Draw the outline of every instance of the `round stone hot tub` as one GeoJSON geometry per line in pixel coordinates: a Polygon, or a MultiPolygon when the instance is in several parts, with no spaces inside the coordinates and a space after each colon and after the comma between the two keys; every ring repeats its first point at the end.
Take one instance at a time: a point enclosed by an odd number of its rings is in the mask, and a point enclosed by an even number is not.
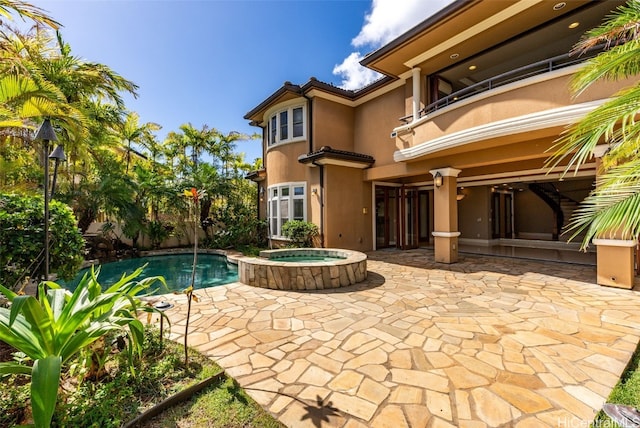
{"type": "Polygon", "coordinates": [[[260,258],[252,257],[238,257],[238,273],[240,282],[248,285],[265,288],[288,290],[317,290],[337,288],[355,284],[367,278],[366,254],[360,252],[340,249],[312,248],[298,248],[260,251],[260,258]]]}

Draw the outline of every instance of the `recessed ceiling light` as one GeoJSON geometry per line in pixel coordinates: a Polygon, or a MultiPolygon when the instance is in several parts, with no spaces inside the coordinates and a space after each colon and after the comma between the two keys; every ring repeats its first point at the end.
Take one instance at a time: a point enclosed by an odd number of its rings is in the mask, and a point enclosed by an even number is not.
{"type": "Polygon", "coordinates": [[[568,28],[573,29],[577,28],[580,24],[579,22],[575,22],[571,23],[568,27],[568,28]]]}
{"type": "Polygon", "coordinates": [[[450,58],[452,59],[456,59],[460,56],[459,55],[458,53],[454,53],[450,55],[450,58]]]}
{"type": "Polygon", "coordinates": [[[553,10],[557,11],[562,9],[566,6],[566,2],[558,2],[560,3],[556,3],[553,7],[553,10]]]}
{"type": "Polygon", "coordinates": [[[477,67],[474,65],[472,65],[467,68],[472,71],[476,69],[477,67]]]}

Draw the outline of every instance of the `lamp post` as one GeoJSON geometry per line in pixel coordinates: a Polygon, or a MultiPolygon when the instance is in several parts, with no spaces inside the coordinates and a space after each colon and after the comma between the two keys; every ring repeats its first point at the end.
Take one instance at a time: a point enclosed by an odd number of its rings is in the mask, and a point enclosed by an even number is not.
{"type": "Polygon", "coordinates": [[[57,141],[57,137],[48,117],[43,122],[38,130],[34,139],[37,141],[41,140],[43,144],[44,174],[44,258],[44,279],[49,280],[49,181],[49,141],[57,141]]]}

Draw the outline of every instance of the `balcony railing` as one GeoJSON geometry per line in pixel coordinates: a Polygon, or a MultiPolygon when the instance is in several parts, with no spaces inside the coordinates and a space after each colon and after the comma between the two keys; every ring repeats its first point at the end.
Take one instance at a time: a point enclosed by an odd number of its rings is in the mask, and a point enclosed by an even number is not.
{"type": "MultiPolygon", "coordinates": [[[[487,91],[518,81],[534,76],[560,69],[583,62],[587,59],[593,57],[603,46],[598,46],[581,55],[576,55],[564,54],[533,63],[522,67],[517,68],[463,88],[426,106],[418,112],[420,118],[462,100],[487,91]]],[[[409,123],[413,119],[413,115],[409,115],[398,119],[405,123],[409,123]]]]}

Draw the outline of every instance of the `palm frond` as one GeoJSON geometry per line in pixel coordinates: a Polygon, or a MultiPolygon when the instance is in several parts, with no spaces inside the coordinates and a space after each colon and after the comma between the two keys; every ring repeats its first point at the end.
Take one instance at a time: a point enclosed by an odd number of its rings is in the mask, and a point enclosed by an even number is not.
{"type": "Polygon", "coordinates": [[[607,143],[614,149],[624,145],[637,147],[637,143],[640,139],[640,126],[636,121],[636,117],[640,111],[640,83],[632,87],[623,90],[614,95],[612,99],[588,113],[583,119],[569,127],[560,137],[548,151],[554,153],[546,160],[545,167],[551,168],[556,167],[566,161],[565,174],[572,168],[578,168],[589,160],[593,155],[593,151],[598,144],[607,143]]]}
{"type": "Polygon", "coordinates": [[[564,233],[570,234],[570,241],[582,233],[585,233],[582,244],[583,249],[587,248],[592,238],[612,238],[635,239],[640,233],[640,160],[634,159],[621,166],[611,168],[604,174],[599,177],[597,187],[582,203],[574,213],[564,233]]]}
{"type": "Polygon", "coordinates": [[[571,89],[575,96],[579,96],[581,94],[596,81],[603,80],[614,81],[621,80],[640,73],[640,40],[634,40],[625,44],[616,46],[586,61],[583,67],[573,77],[571,83],[571,89]]]}

